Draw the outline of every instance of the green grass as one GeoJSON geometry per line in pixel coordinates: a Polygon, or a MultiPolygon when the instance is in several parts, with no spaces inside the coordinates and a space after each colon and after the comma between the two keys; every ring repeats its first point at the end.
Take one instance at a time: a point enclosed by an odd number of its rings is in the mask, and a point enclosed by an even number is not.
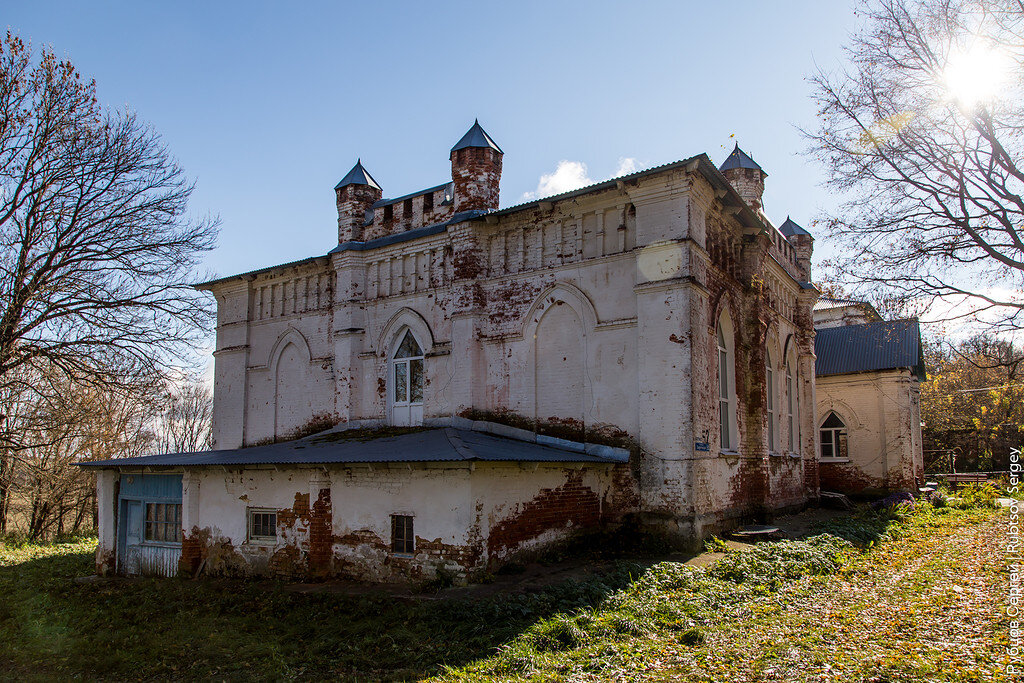
{"type": "Polygon", "coordinates": [[[649,568],[623,562],[588,580],[571,580],[531,595],[508,594],[473,600],[408,600],[382,594],[351,596],[328,593],[293,593],[266,582],[144,579],[82,584],[70,578],[90,574],[94,541],[84,540],[46,546],[0,547],[0,679],[286,679],[405,680],[436,676],[441,680],[769,680],[995,680],[1006,637],[997,603],[1006,579],[994,540],[1003,516],[994,511],[923,508],[916,512],[864,513],[825,525],[825,534],[806,540],[760,545],[752,552],[733,552],[704,569],[666,561],[649,568]]]}
{"type": "Polygon", "coordinates": [[[94,584],[75,583],[72,578],[92,573],[95,539],[44,546],[0,547],[0,678],[48,680],[71,677],[114,679],[218,678],[223,679],[308,679],[339,678],[371,681],[417,679],[440,671],[444,665],[460,665],[485,656],[543,617],[596,604],[640,574],[644,567],[622,562],[588,580],[569,581],[531,595],[512,595],[476,600],[410,600],[379,593],[361,596],[326,593],[293,593],[269,582],[162,579],[130,579],[94,584]]]}
{"type": "Polygon", "coordinates": [[[802,541],[760,545],[754,551],[731,553],[706,569],[665,562],[654,566],[636,582],[610,596],[602,604],[541,620],[490,658],[443,672],[438,681],[686,680],[691,681],[1000,681],[1009,626],[999,600],[1005,589],[1005,563],[1000,562],[997,540],[1005,517],[990,508],[938,510],[924,504],[915,511],[904,509],[879,513],[865,512],[824,525],[831,532],[802,541]]]}

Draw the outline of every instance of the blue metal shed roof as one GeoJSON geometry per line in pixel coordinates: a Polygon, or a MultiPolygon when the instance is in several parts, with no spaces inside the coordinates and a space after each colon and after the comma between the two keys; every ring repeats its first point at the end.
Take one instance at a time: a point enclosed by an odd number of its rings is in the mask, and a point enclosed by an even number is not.
{"type": "Polygon", "coordinates": [[[479,461],[613,463],[619,460],[531,442],[501,437],[486,433],[449,427],[423,430],[394,436],[360,439],[356,433],[340,432],[321,434],[282,443],[240,449],[147,456],[77,463],[89,467],[175,467],[371,463],[412,462],[442,462],[479,461]]]}
{"type": "Polygon", "coordinates": [[[734,149],[718,170],[723,171],[735,168],[743,168],[756,169],[767,175],[759,165],[750,157],[738,147],[737,142],[734,149]]]}
{"type": "Polygon", "coordinates": [[[451,152],[466,148],[477,147],[485,148],[489,147],[503,154],[501,149],[479,124],[477,119],[473,125],[451,150],[451,152]]]}
{"type": "Polygon", "coordinates": [[[918,320],[896,320],[821,329],[816,331],[815,344],[816,361],[815,374],[821,376],[906,368],[912,370],[919,380],[925,380],[925,369],[918,320]]]}

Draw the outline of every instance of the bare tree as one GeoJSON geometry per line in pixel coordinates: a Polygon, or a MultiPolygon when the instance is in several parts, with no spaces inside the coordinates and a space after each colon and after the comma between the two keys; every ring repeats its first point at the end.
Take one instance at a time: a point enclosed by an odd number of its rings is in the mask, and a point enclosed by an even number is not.
{"type": "Polygon", "coordinates": [[[831,235],[843,246],[843,254],[835,263],[840,277],[861,289],[887,289],[892,295],[927,307],[932,318],[949,320],[968,316],[985,323],[993,331],[1024,328],[1024,141],[1024,108],[1021,97],[1024,80],[1024,3],[1012,0],[872,0],[863,3],[864,28],[848,44],[849,69],[834,73],[819,72],[812,80],[820,115],[820,129],[805,133],[812,142],[811,153],[829,169],[828,184],[846,200],[837,212],[827,217],[831,235]],[[950,304],[962,304],[950,314],[950,304]]]}
{"type": "Polygon", "coordinates": [[[212,418],[212,392],[199,378],[187,377],[183,381],[167,383],[159,407],[159,412],[154,429],[156,435],[155,450],[159,453],[194,452],[210,448],[212,436],[211,428],[212,418]]]}
{"type": "Polygon", "coordinates": [[[85,82],[69,62],[44,49],[38,62],[21,40],[9,33],[0,47],[0,384],[19,383],[18,370],[36,366],[47,376],[54,367],[78,382],[117,383],[129,366],[131,376],[158,371],[186,356],[211,320],[211,305],[188,286],[203,253],[213,247],[216,234],[215,220],[190,220],[185,213],[193,187],[167,152],[158,135],[129,112],[108,112],[97,104],[94,82],[85,82]]]}

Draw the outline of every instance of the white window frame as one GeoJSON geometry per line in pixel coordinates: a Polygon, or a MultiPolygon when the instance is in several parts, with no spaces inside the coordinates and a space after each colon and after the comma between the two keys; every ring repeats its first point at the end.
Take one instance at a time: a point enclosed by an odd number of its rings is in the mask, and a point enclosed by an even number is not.
{"type": "Polygon", "coordinates": [[[421,413],[424,404],[426,363],[422,343],[415,333],[408,327],[402,327],[395,338],[394,346],[389,356],[387,367],[387,419],[390,425],[395,423],[394,414],[394,408],[407,409],[410,413],[410,423],[418,425],[422,418],[418,421],[412,417],[413,408],[420,408],[421,413]],[[420,355],[401,358],[396,357],[407,334],[410,335],[420,350],[420,355]],[[421,388],[421,395],[418,401],[412,401],[412,362],[419,362],[420,366],[421,388]],[[405,389],[404,396],[399,400],[398,393],[398,384],[396,376],[400,367],[404,369],[405,377],[405,389]]]}
{"type": "Polygon", "coordinates": [[[731,454],[738,453],[738,434],[735,381],[735,354],[732,322],[726,311],[722,311],[716,329],[716,357],[718,389],[719,447],[721,452],[731,454]]]}
{"type": "Polygon", "coordinates": [[[777,416],[775,371],[770,350],[765,348],[766,392],[767,434],[767,447],[769,454],[777,454],[778,439],[777,428],[777,416]]]}
{"type": "Polygon", "coordinates": [[[833,410],[829,410],[819,426],[820,445],[819,460],[826,463],[832,462],[841,463],[850,462],[849,451],[849,434],[847,421],[843,419],[841,415],[833,410]],[[839,427],[824,427],[824,423],[828,421],[829,416],[834,414],[843,426],[839,427]],[[825,442],[824,435],[827,431],[829,434],[829,444],[832,450],[833,456],[829,457],[825,457],[824,452],[825,442]],[[846,456],[842,457],[834,455],[836,453],[841,442],[845,443],[846,456]]]}
{"type": "Polygon", "coordinates": [[[276,545],[278,538],[276,530],[277,524],[277,509],[272,508],[254,507],[248,507],[246,515],[246,522],[247,530],[246,534],[247,542],[251,544],[268,545],[276,545]],[[263,515],[269,514],[274,516],[274,536],[261,535],[254,534],[254,516],[258,514],[263,515]]]}
{"type": "Polygon", "coordinates": [[[797,455],[799,446],[799,386],[795,360],[792,353],[787,360],[785,370],[787,403],[786,401],[787,419],[787,445],[790,455],[797,455]]]}

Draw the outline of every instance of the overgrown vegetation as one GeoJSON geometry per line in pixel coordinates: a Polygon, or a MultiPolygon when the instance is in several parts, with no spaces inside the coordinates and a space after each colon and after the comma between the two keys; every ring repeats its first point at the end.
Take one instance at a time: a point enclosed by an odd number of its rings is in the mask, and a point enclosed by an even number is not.
{"type": "MultiPolygon", "coordinates": [[[[818,672],[824,680],[850,680],[832,661],[863,668],[856,680],[918,680],[917,673],[926,672],[932,680],[988,680],[1001,653],[990,631],[1001,614],[994,599],[977,625],[987,628],[985,645],[964,642],[966,649],[974,648],[969,663],[946,667],[946,654],[937,650],[921,664],[911,655],[904,665],[893,659],[877,666],[870,655],[882,645],[870,622],[854,610],[834,615],[846,632],[844,648],[857,651],[849,660],[838,656],[834,634],[826,634],[804,620],[795,625],[789,621],[803,616],[790,609],[797,600],[818,610],[837,611],[821,591],[849,583],[847,577],[864,577],[870,601],[870,585],[895,571],[913,569],[919,555],[938,548],[953,556],[950,566],[974,558],[950,537],[961,529],[985,526],[990,534],[996,527],[991,508],[937,509],[923,503],[917,507],[899,506],[875,512],[869,510],[824,524],[827,533],[801,540],[759,545],[752,551],[731,553],[707,568],[663,562],[595,607],[559,614],[540,621],[488,659],[463,668],[451,668],[439,677],[439,681],[471,680],[646,680],[673,679],[719,681],[734,680],[805,680],[804,676],[788,676],[782,671],[818,672]],[[746,638],[763,640],[758,649],[747,646],[746,638]],[[785,660],[774,669],[760,660],[785,660]],[[888,551],[885,562],[875,561],[883,547],[888,551]],[[799,655],[804,649],[814,654],[803,660],[799,655]],[[870,672],[889,673],[874,679],[870,672]],[[855,548],[871,549],[861,555],[855,548]]],[[[897,598],[919,599],[921,577],[914,575],[897,592],[897,598]]],[[[957,616],[943,612],[942,619],[955,623],[957,616]]],[[[934,621],[924,626],[939,629],[948,625],[934,621]]],[[[941,574],[928,565],[923,573],[941,574]]],[[[901,605],[889,602],[890,609],[901,610],[901,605]]],[[[993,541],[988,552],[998,552],[993,541]]]]}
{"type": "MultiPolygon", "coordinates": [[[[507,593],[476,599],[437,599],[431,594],[407,599],[383,592],[367,595],[291,591],[271,583],[219,580],[124,579],[81,584],[69,579],[90,573],[94,540],[76,539],[46,547],[22,542],[0,547],[0,668],[10,677],[36,679],[83,677],[94,679],[158,678],[410,680],[436,674],[443,680],[479,679],[596,680],[685,675],[710,680],[730,680],[752,655],[744,650],[743,635],[793,628],[807,632],[787,636],[786,648],[832,648],[813,627],[792,623],[791,606],[819,600],[838,601],[826,592],[854,581],[865,582],[855,594],[869,600],[874,585],[897,571],[908,577],[904,592],[886,600],[918,600],[922,582],[947,570],[984,590],[998,575],[971,577],[959,565],[969,559],[985,560],[984,548],[955,536],[994,526],[994,510],[921,506],[859,512],[824,524],[820,534],[806,540],[763,544],[750,551],[736,551],[704,569],[667,561],[649,567],[624,560],[584,579],[569,580],[531,594],[507,593]],[[945,553],[938,567],[921,560],[938,549],[945,553]],[[716,666],[699,664],[702,657],[714,657],[716,666]]],[[[849,641],[867,648],[880,646],[873,626],[852,611],[839,614],[849,641]]],[[[957,617],[945,613],[926,623],[936,628],[957,617]]],[[[972,617],[977,625],[991,625],[995,613],[972,617]]],[[[994,650],[973,644],[979,658],[991,657],[994,650]]],[[[756,657],[777,656],[772,645],[756,657]]]]}

